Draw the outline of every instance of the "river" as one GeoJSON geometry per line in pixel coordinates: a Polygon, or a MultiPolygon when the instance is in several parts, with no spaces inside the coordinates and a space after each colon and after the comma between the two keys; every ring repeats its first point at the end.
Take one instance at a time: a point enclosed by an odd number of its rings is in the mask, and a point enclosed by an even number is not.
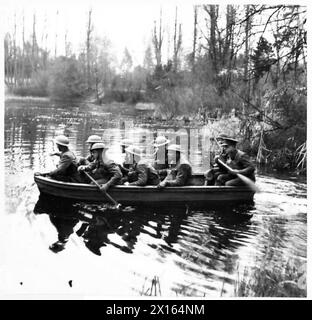
{"type": "Polygon", "coordinates": [[[206,170],[206,154],[200,128],[179,128],[144,123],[142,116],[128,109],[115,107],[114,112],[109,108],[86,105],[60,104],[49,102],[10,101],[5,104],[4,158],[5,162],[5,207],[1,232],[0,295],[26,297],[32,296],[85,298],[94,296],[122,298],[144,296],[187,297],[286,296],[306,296],[307,226],[307,185],[296,177],[257,173],[257,184],[262,192],[255,195],[253,205],[236,207],[210,208],[203,210],[168,208],[162,210],[129,208],[119,213],[106,211],[104,205],[78,202],[72,203],[63,202],[57,199],[39,197],[39,192],[33,180],[33,172],[55,168],[57,158],[48,155],[54,150],[52,139],[58,134],[69,135],[72,149],[77,155],[86,155],[88,147],[85,142],[90,134],[100,134],[110,147],[109,154],[116,160],[121,159],[121,149],[117,142],[124,138],[131,138],[134,142],[143,144],[158,132],[176,132],[180,129],[181,135],[187,136],[190,143],[189,156],[195,172],[206,170]],[[48,248],[62,235],[69,239],[65,247],[61,252],[54,252],[48,248]]]}

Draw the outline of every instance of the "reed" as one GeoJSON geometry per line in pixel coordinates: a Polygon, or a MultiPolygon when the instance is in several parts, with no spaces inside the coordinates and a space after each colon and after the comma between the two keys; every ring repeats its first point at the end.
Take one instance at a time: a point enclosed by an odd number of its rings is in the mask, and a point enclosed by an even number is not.
{"type": "Polygon", "coordinates": [[[306,279],[306,265],[304,264],[299,266],[291,260],[287,261],[279,266],[272,269],[264,268],[262,266],[253,268],[251,269],[245,268],[242,275],[237,272],[237,278],[234,285],[234,297],[295,297],[299,298],[307,296],[306,279]]]}

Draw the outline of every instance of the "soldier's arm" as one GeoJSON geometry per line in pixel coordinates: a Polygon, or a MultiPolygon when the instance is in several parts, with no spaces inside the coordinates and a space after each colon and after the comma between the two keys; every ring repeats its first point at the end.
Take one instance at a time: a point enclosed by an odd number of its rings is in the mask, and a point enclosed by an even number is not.
{"type": "Polygon", "coordinates": [[[147,184],[148,178],[148,168],[146,166],[142,165],[137,165],[136,170],[136,171],[138,175],[138,179],[136,181],[129,183],[129,185],[134,186],[145,186],[147,184]]]}
{"type": "Polygon", "coordinates": [[[58,167],[54,170],[49,173],[50,177],[51,176],[58,174],[63,174],[65,173],[67,168],[71,165],[72,161],[72,158],[67,155],[63,155],[60,160],[58,167]]]}
{"type": "Polygon", "coordinates": [[[106,183],[106,186],[109,187],[115,185],[117,185],[120,181],[122,177],[122,174],[120,169],[119,166],[112,162],[112,163],[107,164],[107,170],[111,176],[110,180],[106,183]]]}
{"type": "Polygon", "coordinates": [[[166,186],[182,186],[186,184],[188,177],[189,179],[190,170],[189,166],[186,164],[185,164],[180,165],[180,166],[175,179],[170,181],[170,180],[166,182],[166,186]]]}
{"type": "Polygon", "coordinates": [[[236,171],[240,174],[247,175],[251,174],[255,171],[255,167],[246,154],[243,154],[240,158],[240,162],[243,168],[244,169],[242,169],[236,171]]]}

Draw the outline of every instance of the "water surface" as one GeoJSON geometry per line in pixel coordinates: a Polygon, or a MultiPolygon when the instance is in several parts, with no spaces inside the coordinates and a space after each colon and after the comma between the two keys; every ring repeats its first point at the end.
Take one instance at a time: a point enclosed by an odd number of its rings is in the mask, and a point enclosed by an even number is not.
{"type": "MultiPolygon", "coordinates": [[[[143,146],[161,130],[181,131],[180,127],[155,126],[144,122],[139,114],[127,113],[117,109],[112,114],[103,107],[92,107],[84,105],[63,105],[48,103],[7,102],[5,107],[5,208],[1,233],[2,240],[0,290],[7,294],[62,294],[80,296],[138,296],[142,295],[207,297],[234,296],[241,281],[252,279],[258,270],[273,270],[276,275],[282,272],[280,267],[287,263],[303,271],[306,262],[307,222],[306,184],[292,177],[282,177],[257,174],[257,184],[263,192],[255,195],[254,204],[236,207],[228,206],[195,210],[183,208],[149,209],[128,208],[120,213],[109,211],[104,204],[73,202],[39,196],[39,192],[33,181],[33,172],[53,169],[58,160],[48,154],[54,150],[52,139],[58,134],[68,134],[73,151],[78,155],[85,155],[87,151],[86,138],[92,134],[100,134],[110,147],[109,154],[117,160],[121,158],[121,149],[117,142],[124,138],[130,138],[136,143],[143,146]],[[56,253],[48,249],[59,237],[69,239],[64,249],[56,253]]],[[[201,128],[183,128],[183,134],[189,141],[190,160],[196,173],[207,169],[207,155],[200,133],[201,128]]]]}

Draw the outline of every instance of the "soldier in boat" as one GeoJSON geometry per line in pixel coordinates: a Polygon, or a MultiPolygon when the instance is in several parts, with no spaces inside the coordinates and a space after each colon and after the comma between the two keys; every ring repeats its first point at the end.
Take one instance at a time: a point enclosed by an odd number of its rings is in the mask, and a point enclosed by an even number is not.
{"type": "Polygon", "coordinates": [[[125,185],[135,186],[158,185],[160,181],[158,174],[156,170],[148,161],[141,159],[142,150],[134,146],[130,146],[125,149],[126,153],[126,159],[130,166],[128,176],[128,181],[124,182],[125,185]]]}
{"type": "Polygon", "coordinates": [[[169,169],[168,158],[168,144],[171,142],[164,136],[157,136],[153,145],[155,149],[155,159],[154,168],[157,170],[169,169]]]}
{"type": "Polygon", "coordinates": [[[215,156],[213,164],[211,169],[204,173],[205,179],[205,185],[215,185],[216,180],[219,175],[227,173],[226,169],[219,165],[218,161],[219,159],[224,162],[226,162],[226,158],[225,148],[222,148],[220,144],[221,143],[223,142],[223,138],[224,138],[228,137],[225,135],[221,135],[215,139],[219,147],[222,149],[220,154],[215,156]]]}
{"type": "Polygon", "coordinates": [[[90,136],[89,136],[86,142],[87,143],[89,144],[89,155],[85,158],[81,157],[78,162],[78,165],[87,165],[92,162],[94,161],[94,159],[91,150],[92,146],[96,143],[101,143],[103,142],[101,137],[97,135],[92,135],[90,136]]]}
{"type": "MultiPolygon", "coordinates": [[[[97,181],[101,186],[101,191],[107,191],[109,187],[119,184],[122,176],[119,166],[113,161],[108,158],[106,154],[107,147],[102,143],[95,143],[91,148],[91,153],[94,159],[95,160],[87,165],[78,166],[78,172],[85,172],[83,171],[89,172],[93,179],[97,181]]],[[[84,178],[85,181],[88,178],[84,178]]]]}
{"type": "Polygon", "coordinates": [[[163,181],[159,183],[158,188],[163,188],[167,186],[183,186],[187,184],[192,175],[192,169],[190,164],[186,158],[183,154],[180,146],[176,144],[173,144],[168,146],[168,159],[175,159],[175,167],[170,170],[164,170],[167,175],[163,181]]]}
{"type": "Polygon", "coordinates": [[[78,164],[77,163],[77,159],[73,152],[69,150],[69,140],[65,135],[60,135],[53,139],[59,151],[51,155],[59,155],[60,159],[56,169],[50,172],[42,173],[36,172],[35,175],[47,175],[51,177],[56,180],[67,182],[80,182],[79,173],[78,175],[77,168],[78,164]]]}
{"type": "Polygon", "coordinates": [[[127,161],[127,159],[126,148],[133,144],[132,140],[130,139],[125,138],[119,143],[121,147],[121,153],[122,155],[121,164],[119,164],[120,169],[123,177],[123,182],[127,181],[129,172],[131,165],[130,161],[127,161]]]}
{"type": "Polygon", "coordinates": [[[222,168],[228,172],[224,173],[220,173],[216,178],[215,185],[238,186],[245,185],[241,179],[237,177],[237,173],[243,175],[255,182],[255,167],[250,160],[247,154],[240,150],[236,146],[239,141],[231,137],[223,136],[221,146],[223,150],[222,155],[222,160],[218,157],[217,161],[220,167],[223,165],[219,162],[219,159],[225,163],[232,170],[227,170],[224,168],[222,168]]]}

